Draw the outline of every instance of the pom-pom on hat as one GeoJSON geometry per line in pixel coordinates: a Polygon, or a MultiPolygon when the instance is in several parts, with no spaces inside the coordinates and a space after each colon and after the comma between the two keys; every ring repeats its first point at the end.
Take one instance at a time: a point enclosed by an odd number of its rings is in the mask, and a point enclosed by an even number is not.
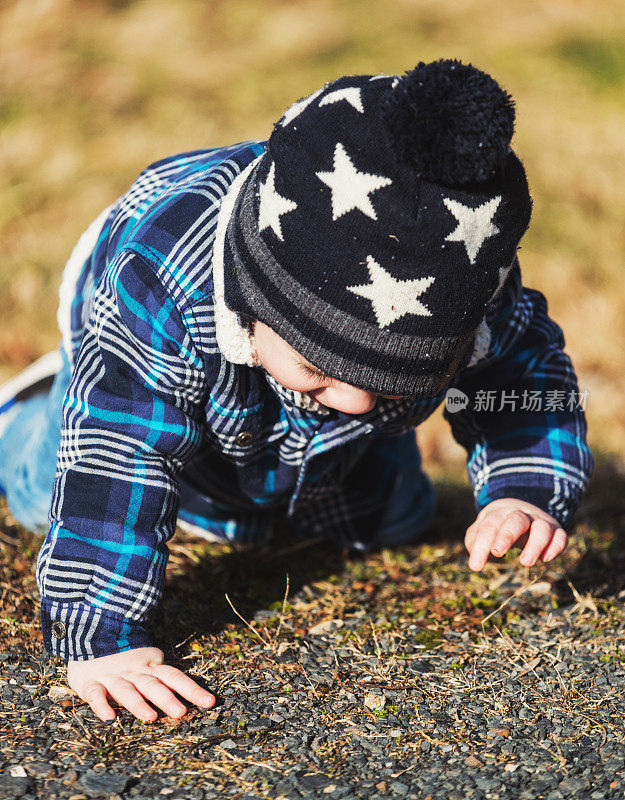
{"type": "Polygon", "coordinates": [[[348,384],[383,394],[431,397],[443,392],[455,372],[468,361],[479,323],[513,269],[518,244],[529,223],[531,203],[523,166],[509,147],[514,125],[514,108],[511,98],[488,74],[454,59],[423,63],[401,76],[343,76],[293,104],[275,125],[264,152],[242,184],[228,224],[224,246],[224,284],[226,304],[242,316],[263,321],[320,370],[348,384]]]}
{"type": "Polygon", "coordinates": [[[512,98],[488,74],[455,60],[443,60],[430,64],[420,63],[381,100],[381,111],[389,144],[403,163],[411,166],[418,177],[448,185],[452,185],[485,180],[503,166],[509,151],[514,128],[515,113],[512,98]]]}

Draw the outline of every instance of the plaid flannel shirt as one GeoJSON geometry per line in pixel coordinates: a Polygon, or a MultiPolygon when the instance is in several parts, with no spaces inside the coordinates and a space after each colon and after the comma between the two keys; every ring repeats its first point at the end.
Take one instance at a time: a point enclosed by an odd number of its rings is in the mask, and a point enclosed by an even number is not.
{"type": "MultiPolygon", "coordinates": [[[[220,205],[237,178],[263,153],[267,142],[253,141],[183,154],[155,163],[142,172],[128,192],[96,221],[66,266],[60,294],[59,322],[73,374],[63,405],[63,420],[49,530],[36,562],[45,647],[66,660],[82,660],[151,644],[145,624],[161,595],[169,541],[175,529],[182,485],[218,499],[225,507],[239,508],[262,527],[272,514],[286,514],[308,531],[332,536],[340,542],[366,547],[388,499],[393,448],[375,449],[380,442],[394,443],[425,420],[444,401],[444,394],[431,398],[379,399],[372,412],[356,416],[320,408],[302,408],[297,396],[245,359],[229,360],[218,347],[213,259],[220,205]],[[389,461],[376,466],[382,452],[389,461]]],[[[581,499],[593,467],[583,409],[565,404],[542,412],[487,406],[477,411],[471,404],[457,412],[443,411],[456,439],[466,448],[477,510],[497,498],[514,497],[530,501],[567,526],[581,499]]],[[[472,360],[456,374],[450,386],[474,398],[477,392],[579,391],[560,327],[548,317],[547,303],[541,292],[523,287],[517,262],[489,309],[477,334],[472,360]]],[[[236,524],[228,529],[236,539],[236,524]]]]}

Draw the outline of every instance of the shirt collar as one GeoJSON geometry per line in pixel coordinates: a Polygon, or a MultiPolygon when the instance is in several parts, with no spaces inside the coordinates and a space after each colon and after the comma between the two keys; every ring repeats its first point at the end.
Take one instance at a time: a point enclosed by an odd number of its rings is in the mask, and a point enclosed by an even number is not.
{"type": "Polygon", "coordinates": [[[265,370],[265,377],[267,381],[278,395],[288,404],[295,405],[304,410],[311,411],[325,416],[331,414],[331,409],[319,403],[312,398],[308,394],[286,388],[265,370]]]}

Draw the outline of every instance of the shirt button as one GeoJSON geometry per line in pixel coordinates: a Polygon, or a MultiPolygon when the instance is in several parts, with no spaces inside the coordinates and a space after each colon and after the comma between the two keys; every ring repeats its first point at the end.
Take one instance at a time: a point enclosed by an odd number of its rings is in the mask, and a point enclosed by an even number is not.
{"type": "Polygon", "coordinates": [[[52,635],[57,639],[63,639],[66,635],[67,632],[65,624],[61,621],[57,621],[52,622],[51,631],[52,635]]]}
{"type": "Polygon", "coordinates": [[[254,433],[247,431],[242,431],[238,433],[235,439],[237,445],[242,446],[248,446],[253,442],[254,438],[254,433]]]}

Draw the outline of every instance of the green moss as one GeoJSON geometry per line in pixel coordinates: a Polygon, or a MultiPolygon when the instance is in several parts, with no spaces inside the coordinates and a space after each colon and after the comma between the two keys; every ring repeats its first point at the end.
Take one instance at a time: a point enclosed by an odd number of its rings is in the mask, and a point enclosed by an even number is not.
{"type": "Polygon", "coordinates": [[[494,626],[501,628],[503,621],[502,614],[496,614],[491,617],[483,622],[484,629],[488,629],[494,626]]]}
{"type": "Polygon", "coordinates": [[[469,598],[469,602],[476,608],[490,610],[497,607],[500,603],[498,596],[483,597],[481,598],[471,595],[469,598]]]}
{"type": "Polygon", "coordinates": [[[371,711],[375,716],[379,718],[383,718],[392,715],[397,715],[400,711],[400,707],[396,705],[388,705],[383,708],[378,710],[372,709],[371,711]]]}
{"type": "Polygon", "coordinates": [[[423,629],[414,635],[414,639],[415,643],[421,645],[426,649],[430,649],[438,646],[442,640],[441,634],[437,631],[429,629],[423,629]]]}
{"type": "MultiPolygon", "coordinates": [[[[267,607],[271,610],[276,610],[281,612],[283,608],[283,601],[274,601],[267,607]]],[[[292,604],[288,603],[284,603],[284,609],[285,613],[290,612],[293,608],[292,604]]]]}

